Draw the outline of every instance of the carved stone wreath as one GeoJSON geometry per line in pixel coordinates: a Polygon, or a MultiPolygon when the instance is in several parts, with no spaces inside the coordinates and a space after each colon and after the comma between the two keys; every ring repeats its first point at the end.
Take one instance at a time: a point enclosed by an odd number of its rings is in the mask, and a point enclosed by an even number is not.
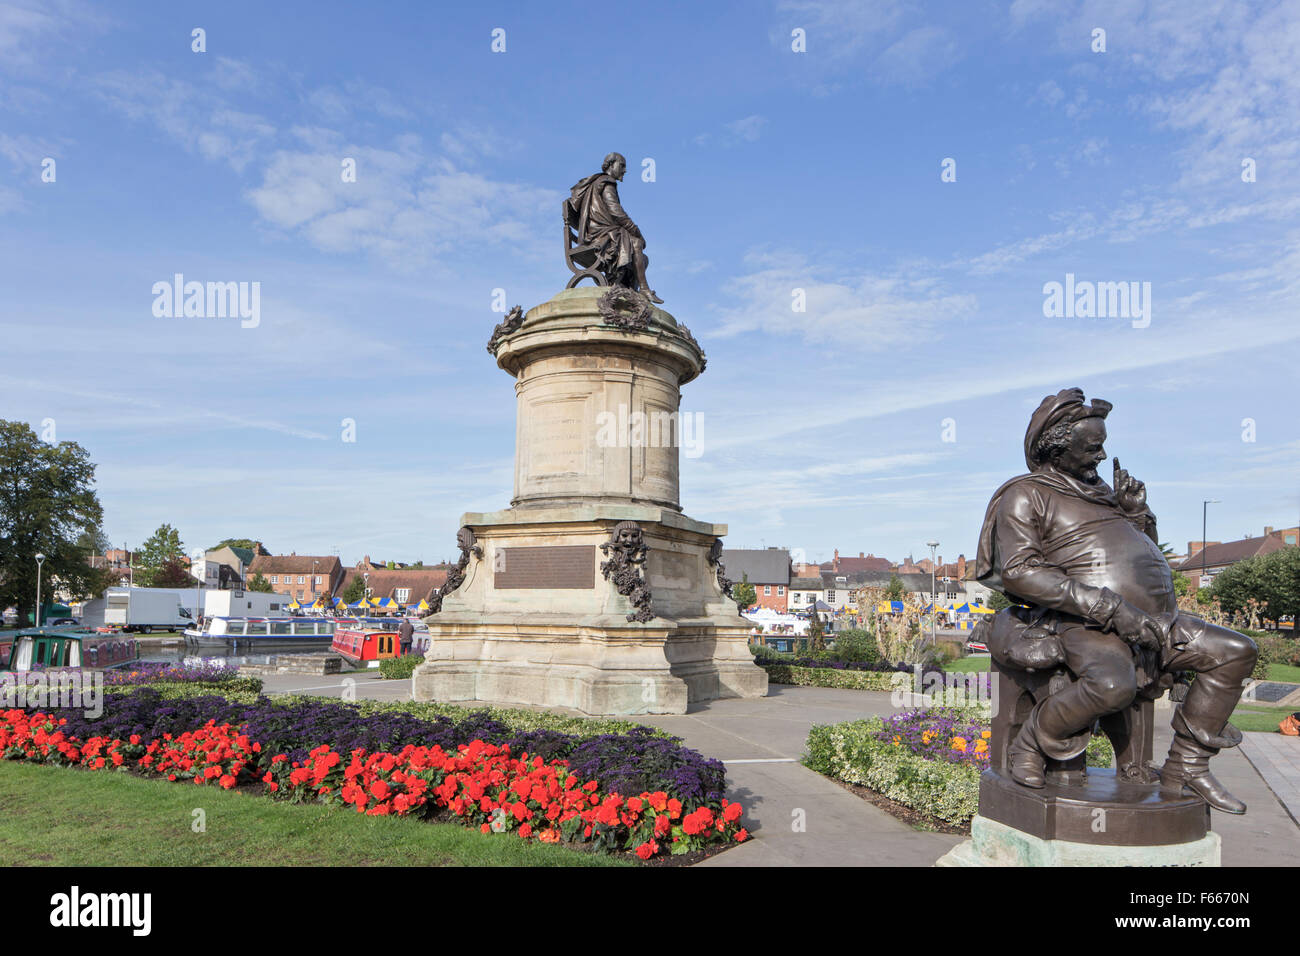
{"type": "Polygon", "coordinates": [[[615,286],[598,299],[597,306],[605,323],[625,330],[636,331],[648,328],[652,310],[650,300],[634,290],[623,287],[615,286]]]}
{"type": "Polygon", "coordinates": [[[501,340],[506,336],[516,331],[522,326],[524,319],[523,309],[517,305],[512,308],[503,321],[495,326],[486,348],[489,353],[495,355],[501,340]]]}
{"type": "Polygon", "coordinates": [[[481,559],[483,554],[481,546],[477,546],[476,537],[469,527],[465,526],[457,531],[457,545],[461,552],[457,565],[449,574],[445,583],[436,593],[430,603],[430,614],[441,612],[443,598],[459,588],[465,577],[465,569],[468,565],[471,554],[475,557],[481,559]]]}
{"type": "Polygon", "coordinates": [[[708,563],[716,569],[716,579],[721,590],[729,597],[733,597],[732,590],[734,582],[725,575],[725,567],[721,559],[721,555],[723,548],[723,541],[719,538],[715,538],[707,557],[708,563]]]}
{"type": "Polygon", "coordinates": [[[646,549],[644,534],[637,523],[632,521],[622,521],[611,531],[610,540],[600,546],[603,553],[609,556],[609,560],[602,562],[600,570],[606,580],[612,580],[618,592],[629,598],[634,610],[625,617],[629,621],[648,622],[655,617],[651,604],[651,593],[646,583],[642,567],[645,561],[646,549]]]}
{"type": "Polygon", "coordinates": [[[708,363],[704,351],[692,334],[687,326],[678,323],[677,328],[679,335],[695,347],[700,352],[701,360],[700,371],[703,372],[708,363]]]}

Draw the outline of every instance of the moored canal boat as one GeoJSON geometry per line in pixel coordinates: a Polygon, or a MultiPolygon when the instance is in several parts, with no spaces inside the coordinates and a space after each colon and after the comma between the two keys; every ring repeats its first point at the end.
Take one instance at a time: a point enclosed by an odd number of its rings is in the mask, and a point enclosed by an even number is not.
{"type": "Polygon", "coordinates": [[[398,630],[392,629],[349,626],[340,626],[335,632],[330,649],[354,665],[364,663],[370,666],[377,666],[380,660],[403,656],[398,630]]]}
{"type": "Polygon", "coordinates": [[[35,669],[79,668],[104,669],[120,667],[138,660],[139,650],[136,640],[101,634],[85,629],[53,628],[42,627],[18,631],[13,638],[13,644],[0,669],[11,671],[29,671],[35,669]]]}

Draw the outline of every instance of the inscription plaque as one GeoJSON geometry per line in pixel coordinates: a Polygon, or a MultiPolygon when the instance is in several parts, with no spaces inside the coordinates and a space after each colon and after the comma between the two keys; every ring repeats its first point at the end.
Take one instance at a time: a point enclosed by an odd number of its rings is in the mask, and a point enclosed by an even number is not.
{"type": "Polygon", "coordinates": [[[498,589],[540,588],[545,589],[591,589],[595,587],[595,545],[584,546],[524,547],[497,548],[494,559],[494,586],[498,589]]]}

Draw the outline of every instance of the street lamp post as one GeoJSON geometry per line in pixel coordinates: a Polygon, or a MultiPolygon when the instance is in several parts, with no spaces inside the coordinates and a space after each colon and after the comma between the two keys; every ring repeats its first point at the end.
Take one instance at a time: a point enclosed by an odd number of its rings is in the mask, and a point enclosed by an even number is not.
{"type": "Polygon", "coordinates": [[[940,543],[934,540],[927,541],[927,546],[931,549],[932,577],[931,601],[932,623],[932,645],[937,642],[937,609],[936,576],[936,550],[940,543]]]}
{"type": "Polygon", "coordinates": [[[41,602],[41,576],[42,566],[46,556],[42,553],[36,553],[35,558],[38,565],[38,576],[36,598],[35,621],[35,627],[40,628],[41,602]]]}
{"type": "Polygon", "coordinates": [[[1221,501],[1216,499],[1210,499],[1208,500],[1203,500],[1203,526],[1202,547],[1201,551],[1202,557],[1202,573],[1198,581],[1198,591],[1205,586],[1206,568],[1206,557],[1205,553],[1207,529],[1207,511],[1209,503],[1221,503],[1221,501]]]}

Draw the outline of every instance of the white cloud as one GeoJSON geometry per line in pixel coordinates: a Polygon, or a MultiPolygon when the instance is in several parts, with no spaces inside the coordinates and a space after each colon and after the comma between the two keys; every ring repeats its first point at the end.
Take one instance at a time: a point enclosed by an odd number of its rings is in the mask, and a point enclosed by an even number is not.
{"type": "Polygon", "coordinates": [[[829,267],[810,265],[802,255],[751,253],[745,263],[754,270],[729,280],[723,289],[734,303],[718,308],[722,325],[712,333],[722,338],[756,330],[796,334],[808,342],[828,343],[849,348],[871,348],[910,340],[935,323],[956,321],[976,308],[973,294],[946,294],[938,289],[934,279],[865,274],[835,277],[829,267]],[[794,312],[796,288],[804,291],[806,311],[794,312]]]}

